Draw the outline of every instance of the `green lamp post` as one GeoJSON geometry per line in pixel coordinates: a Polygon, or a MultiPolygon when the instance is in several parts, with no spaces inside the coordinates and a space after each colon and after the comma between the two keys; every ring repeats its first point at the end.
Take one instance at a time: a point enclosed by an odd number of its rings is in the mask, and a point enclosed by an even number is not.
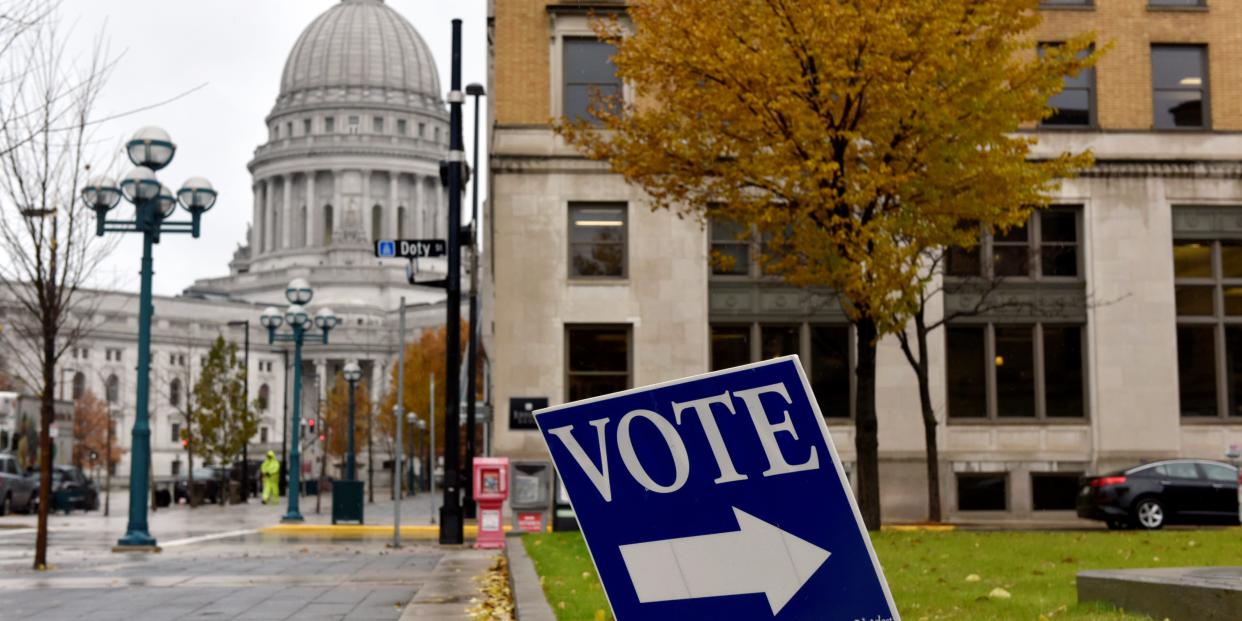
{"type": "Polygon", "coordinates": [[[312,320],[305,307],[313,299],[313,291],[306,279],[296,278],[288,284],[285,293],[290,305],[283,314],[275,306],[265,309],[260,318],[260,324],[268,330],[269,344],[280,342],[294,342],[294,377],[292,421],[288,433],[291,447],[290,454],[287,513],[282,518],[281,522],[296,523],[305,521],[299,510],[300,476],[301,465],[300,456],[300,445],[302,373],[302,350],[305,336],[312,333],[313,328],[317,327],[323,344],[327,345],[329,341],[329,332],[339,324],[339,320],[329,308],[321,308],[312,320]],[[287,333],[277,333],[278,328],[287,322],[292,330],[287,333]]]}
{"type": "Polygon", "coordinates": [[[139,130],[126,145],[127,156],[135,166],[118,184],[106,177],[93,178],[83,189],[81,197],[86,206],[96,213],[96,235],[102,236],[110,232],[143,234],[140,293],[136,412],[132,435],[130,486],[131,490],[127,532],[118,542],[118,549],[154,548],[157,540],[149,534],[146,501],[149,495],[150,459],[149,381],[151,352],[150,331],[153,312],[152,293],[152,247],[159,243],[162,233],[199,235],[202,215],[213,207],[217,199],[217,193],[206,179],[195,177],[187,181],[175,195],[157,179],[155,172],[167,166],[175,156],[176,146],[164,130],[152,126],[139,130]],[[108,213],[118,205],[122,196],[135,207],[133,220],[108,220],[108,213]],[[179,203],[191,215],[191,221],[170,221],[179,203]]]}

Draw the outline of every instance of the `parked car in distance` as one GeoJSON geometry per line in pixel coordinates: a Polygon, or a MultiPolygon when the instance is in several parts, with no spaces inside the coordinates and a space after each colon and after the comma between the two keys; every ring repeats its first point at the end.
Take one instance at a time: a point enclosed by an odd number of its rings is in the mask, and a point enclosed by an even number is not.
{"type": "Polygon", "coordinates": [[[19,472],[16,456],[9,453],[0,453],[0,516],[7,515],[16,511],[29,513],[34,506],[35,486],[19,472]]]}
{"type": "MultiPolygon", "coordinates": [[[[227,475],[221,472],[220,468],[209,466],[193,468],[194,487],[201,492],[201,501],[205,503],[219,503],[221,499],[221,482],[227,475]]],[[[190,492],[189,481],[187,475],[181,475],[175,482],[173,504],[178,504],[184,501],[188,503],[190,498],[190,492]]]]}
{"type": "MultiPolygon", "coordinates": [[[[100,506],[98,490],[94,482],[88,478],[80,468],[67,465],[58,465],[52,467],[52,505],[48,508],[52,511],[61,511],[67,514],[73,510],[92,511],[98,510],[100,506]]],[[[28,478],[36,492],[31,506],[37,508],[38,503],[37,490],[41,479],[38,470],[29,472],[28,478]]]]}
{"type": "Polygon", "coordinates": [[[1208,460],[1178,459],[1151,463],[1120,471],[1084,478],[1077,500],[1077,512],[1080,517],[1106,522],[1110,529],[1137,528],[1152,530],[1161,528],[1168,524],[1238,524],[1241,517],[1239,485],[1242,479],[1237,467],[1225,463],[1208,460]]]}

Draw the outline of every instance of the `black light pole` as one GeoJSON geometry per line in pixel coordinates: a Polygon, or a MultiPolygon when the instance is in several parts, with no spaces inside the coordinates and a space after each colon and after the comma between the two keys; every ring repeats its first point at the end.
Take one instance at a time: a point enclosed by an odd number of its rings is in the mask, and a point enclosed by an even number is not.
{"type": "Polygon", "coordinates": [[[486,92],[482,84],[472,83],[466,87],[466,94],[474,98],[474,122],[472,180],[472,215],[470,231],[471,263],[470,273],[471,283],[469,303],[469,326],[470,334],[467,353],[466,424],[467,430],[465,460],[463,471],[465,490],[464,512],[467,518],[476,518],[477,508],[474,500],[473,479],[473,461],[476,454],[476,366],[478,342],[481,331],[479,327],[479,299],[478,290],[479,248],[478,244],[479,224],[479,181],[481,174],[479,167],[479,121],[480,113],[479,100],[486,92]]]}
{"type": "Polygon", "coordinates": [[[355,362],[351,361],[344,366],[343,375],[347,381],[349,393],[348,398],[348,420],[346,466],[345,480],[352,482],[357,481],[356,472],[355,439],[356,393],[357,386],[363,375],[361,367],[355,362]]]}
{"type": "Polygon", "coordinates": [[[462,64],[462,19],[453,19],[452,26],[451,90],[448,96],[450,107],[450,148],[448,161],[441,164],[442,180],[447,185],[449,206],[448,221],[447,323],[446,372],[445,476],[443,502],[440,512],[440,524],[439,543],[443,545],[458,545],[464,543],[464,525],[459,487],[460,438],[460,391],[458,370],[460,365],[461,242],[461,205],[464,186],[464,142],[462,134],[462,110],[464,95],[461,90],[462,64]]]}
{"type": "MultiPolygon", "coordinates": [[[[244,381],[244,392],[247,410],[250,406],[249,378],[250,372],[249,356],[250,350],[250,321],[245,319],[240,321],[230,321],[227,325],[231,327],[243,327],[245,331],[244,342],[244,366],[245,370],[244,381]]],[[[241,472],[242,502],[247,503],[250,496],[250,490],[248,452],[249,436],[242,445],[242,467],[241,472]]]]}

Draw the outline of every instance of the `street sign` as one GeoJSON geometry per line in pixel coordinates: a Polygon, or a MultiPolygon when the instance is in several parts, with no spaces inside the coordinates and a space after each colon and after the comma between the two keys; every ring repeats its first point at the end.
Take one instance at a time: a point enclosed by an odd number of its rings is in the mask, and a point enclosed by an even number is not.
{"type": "Polygon", "coordinates": [[[900,619],[810,386],[796,355],[541,410],[534,414],[568,494],[617,621],[687,621],[728,619],[798,621],[871,621],[900,619]]]}
{"type": "Polygon", "coordinates": [[[409,239],[407,240],[379,240],[375,242],[375,257],[380,258],[396,258],[413,259],[443,257],[447,256],[447,241],[440,239],[409,239]]]}

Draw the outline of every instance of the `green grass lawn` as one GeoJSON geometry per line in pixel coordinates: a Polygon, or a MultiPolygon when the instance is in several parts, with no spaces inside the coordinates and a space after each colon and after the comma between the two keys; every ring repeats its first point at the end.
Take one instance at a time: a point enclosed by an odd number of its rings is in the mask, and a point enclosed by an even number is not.
{"type": "MultiPolygon", "coordinates": [[[[1077,605],[1075,577],[1078,570],[1099,569],[1242,564],[1242,530],[1138,532],[882,532],[873,540],[904,621],[1045,620],[1111,621],[1148,619],[1103,605],[1077,605]],[[998,587],[1012,595],[1007,599],[990,598],[989,594],[998,587]]],[[[583,540],[576,534],[557,533],[524,537],[525,546],[539,571],[545,592],[560,621],[601,621],[612,618],[583,540]]]]}

